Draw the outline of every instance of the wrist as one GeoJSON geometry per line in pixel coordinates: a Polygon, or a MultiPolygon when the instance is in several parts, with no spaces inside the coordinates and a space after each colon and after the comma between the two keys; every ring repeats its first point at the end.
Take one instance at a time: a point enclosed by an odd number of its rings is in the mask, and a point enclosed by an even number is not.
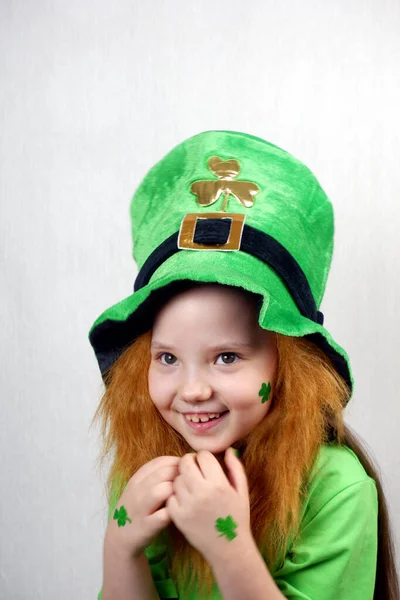
{"type": "Polygon", "coordinates": [[[234,540],[228,541],[227,540],[222,549],[218,544],[218,551],[212,552],[208,552],[205,558],[209,563],[214,572],[220,569],[226,569],[228,564],[237,564],[238,562],[250,560],[256,555],[259,555],[259,550],[253,537],[250,532],[247,536],[237,536],[234,540]]]}
{"type": "Polygon", "coordinates": [[[114,534],[112,530],[106,533],[104,541],[104,552],[108,554],[112,553],[114,555],[118,556],[121,560],[132,561],[137,561],[141,559],[141,557],[145,556],[144,548],[140,548],[132,547],[127,548],[122,542],[120,536],[114,534]]]}
{"type": "Polygon", "coordinates": [[[284,599],[284,597],[267,567],[266,563],[253,538],[248,538],[242,541],[242,545],[233,547],[216,559],[210,564],[219,589],[223,598],[230,598],[233,600],[242,600],[242,598],[268,598],[272,600],[284,599]]]}

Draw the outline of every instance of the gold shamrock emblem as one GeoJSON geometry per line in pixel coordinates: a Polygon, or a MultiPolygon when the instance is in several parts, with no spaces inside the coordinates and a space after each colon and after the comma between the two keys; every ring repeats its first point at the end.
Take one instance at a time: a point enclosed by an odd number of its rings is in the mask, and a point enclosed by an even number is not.
{"type": "Polygon", "coordinates": [[[198,203],[202,206],[208,206],[214,203],[219,199],[221,195],[224,195],[224,201],[221,210],[225,211],[227,207],[229,196],[232,195],[239,203],[248,208],[253,206],[254,202],[254,196],[261,190],[255,183],[247,181],[233,180],[240,172],[240,166],[237,160],[233,159],[225,161],[218,157],[214,156],[208,160],[208,168],[219,178],[216,180],[202,180],[194,182],[191,186],[191,190],[197,197],[198,203]]]}

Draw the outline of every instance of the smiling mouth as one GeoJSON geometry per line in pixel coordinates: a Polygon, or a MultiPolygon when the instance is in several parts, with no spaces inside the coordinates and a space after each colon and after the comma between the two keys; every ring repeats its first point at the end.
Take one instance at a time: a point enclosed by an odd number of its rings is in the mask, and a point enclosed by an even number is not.
{"type": "Polygon", "coordinates": [[[229,413],[229,409],[221,413],[217,413],[184,415],[184,420],[187,426],[191,429],[199,433],[208,432],[208,431],[218,427],[218,425],[224,421],[229,413]],[[214,416],[210,418],[211,415],[220,415],[218,416],[214,416]]]}
{"type": "Polygon", "coordinates": [[[188,413],[184,414],[186,421],[196,423],[203,423],[218,419],[224,414],[229,411],[225,410],[227,411],[223,411],[214,413],[188,413]]]}

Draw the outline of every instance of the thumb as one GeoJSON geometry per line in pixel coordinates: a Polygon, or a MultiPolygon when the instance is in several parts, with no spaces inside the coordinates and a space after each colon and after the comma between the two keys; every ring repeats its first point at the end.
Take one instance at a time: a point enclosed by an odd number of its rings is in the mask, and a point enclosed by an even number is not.
{"type": "Polygon", "coordinates": [[[241,462],[235,454],[235,450],[231,447],[226,450],[225,455],[225,461],[228,471],[229,479],[231,484],[238,493],[242,496],[248,496],[248,488],[247,479],[244,468],[241,462]]]}

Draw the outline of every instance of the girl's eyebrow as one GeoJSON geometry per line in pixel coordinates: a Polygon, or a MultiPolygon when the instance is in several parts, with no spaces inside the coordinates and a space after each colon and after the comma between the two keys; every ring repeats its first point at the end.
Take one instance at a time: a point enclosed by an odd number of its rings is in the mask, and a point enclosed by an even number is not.
{"type": "Polygon", "coordinates": [[[151,343],[151,348],[156,349],[173,349],[173,347],[169,345],[159,341],[153,340],[151,343]]]}
{"type": "Polygon", "coordinates": [[[255,347],[254,346],[254,345],[250,343],[246,342],[227,341],[211,347],[210,346],[210,350],[215,352],[225,350],[227,349],[232,350],[236,349],[249,350],[255,347]]]}
{"type": "MultiPolygon", "coordinates": [[[[214,352],[221,351],[229,349],[229,350],[240,349],[245,350],[249,350],[254,348],[254,344],[247,342],[228,341],[225,342],[218,343],[218,345],[212,346],[208,349],[214,352]]],[[[151,348],[155,349],[174,350],[174,346],[167,344],[157,340],[153,340],[151,343],[151,348]]]]}

